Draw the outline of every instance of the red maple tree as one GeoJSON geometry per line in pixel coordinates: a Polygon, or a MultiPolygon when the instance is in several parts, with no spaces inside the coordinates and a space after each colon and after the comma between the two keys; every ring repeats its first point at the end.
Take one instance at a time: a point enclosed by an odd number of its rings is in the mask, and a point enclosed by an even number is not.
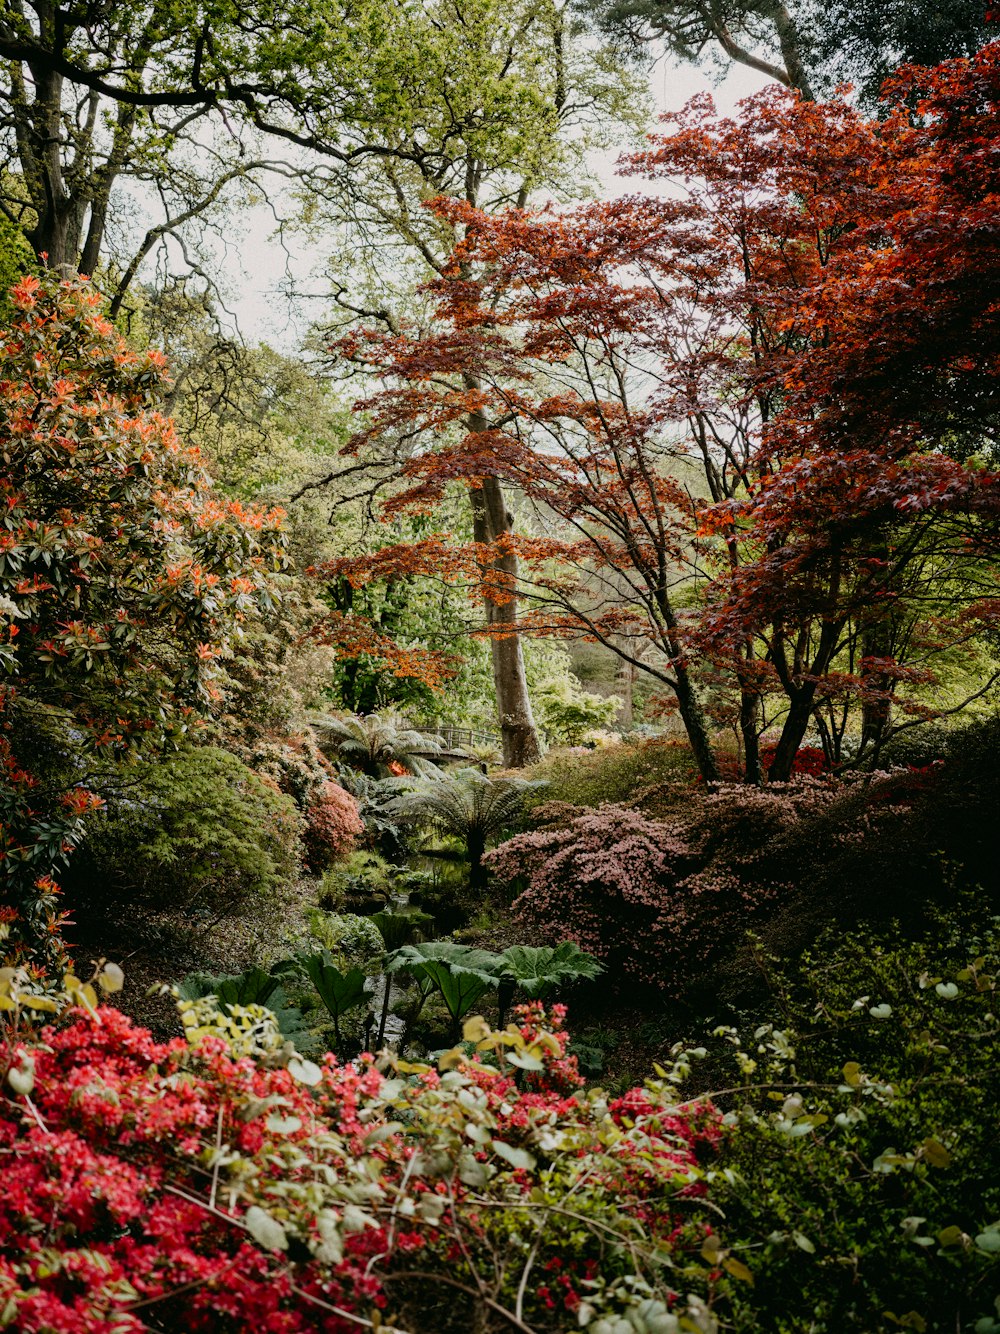
{"type": "MultiPolygon", "coordinates": [[[[998,422],[996,166],[1000,141],[1000,43],[970,59],[901,73],[890,87],[886,119],[868,123],[845,102],[812,105],[781,89],[749,99],[738,119],[719,119],[708,97],[695,98],[625,169],[670,185],[665,195],[631,197],[564,212],[481,214],[448,200],[433,205],[466,232],[445,278],[433,285],[437,320],[426,333],[354,336],[341,349],[376,366],[388,385],[365,402],[371,422],[354,444],[403,435],[421,441],[404,466],[406,485],[387,506],[431,511],[447,485],[475,486],[485,470],[518,488],[537,513],[536,536],[506,535],[502,544],[409,543],[336,568],[357,582],[405,570],[470,580],[480,598],[500,604],[516,591],[530,603],[519,630],[594,638],[659,679],[673,694],[704,777],[718,777],[698,676],[726,675],[751,778],[760,776],[758,736],[769,725],[780,727],[769,776],[786,780],[808,729],[817,725],[834,758],[852,706],[862,701],[868,746],[880,743],[900,683],[930,684],[935,653],[967,643],[996,618],[994,523],[1000,503],[996,476],[978,458],[994,446],[998,422]],[[516,589],[497,559],[509,550],[522,562],[516,589]]],[[[915,696],[903,702],[916,716],[929,710],[915,696]]]]}

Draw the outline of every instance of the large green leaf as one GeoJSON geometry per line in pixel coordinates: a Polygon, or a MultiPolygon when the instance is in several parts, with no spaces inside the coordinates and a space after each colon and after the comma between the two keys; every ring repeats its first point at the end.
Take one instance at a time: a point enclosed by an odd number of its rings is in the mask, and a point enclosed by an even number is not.
{"type": "Polygon", "coordinates": [[[300,963],[316,990],[322,1002],[331,1015],[336,1020],[349,1011],[366,1002],[368,997],[366,975],[361,969],[353,968],[343,974],[332,962],[329,954],[325,951],[300,958],[300,963]]]}
{"type": "Polygon", "coordinates": [[[501,957],[505,978],[515,983],[529,999],[540,999],[558,986],[582,979],[594,979],[603,972],[603,967],[595,957],[582,951],[574,942],[566,941],[556,947],[510,946],[501,957]]]}
{"type": "Polygon", "coordinates": [[[502,972],[502,958],[497,954],[448,941],[435,941],[406,945],[398,950],[387,960],[386,969],[390,972],[406,969],[419,979],[428,979],[440,994],[453,1021],[461,1019],[487,990],[497,985],[502,972]]]}
{"type": "Polygon", "coordinates": [[[209,995],[215,995],[221,1009],[228,1013],[232,1005],[248,1006],[255,1003],[273,1009],[272,1002],[281,990],[280,979],[259,968],[252,968],[239,975],[213,975],[202,973],[192,973],[179,985],[178,994],[183,999],[193,1000],[209,995]]]}

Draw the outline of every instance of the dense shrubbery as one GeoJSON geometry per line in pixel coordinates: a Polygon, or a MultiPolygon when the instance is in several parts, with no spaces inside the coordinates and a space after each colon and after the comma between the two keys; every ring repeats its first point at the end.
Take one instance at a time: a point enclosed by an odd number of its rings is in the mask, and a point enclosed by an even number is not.
{"type": "Polygon", "coordinates": [[[621,707],[621,700],[615,696],[603,696],[584,690],[571,678],[562,678],[544,684],[535,694],[534,708],[548,744],[580,745],[591,731],[610,727],[621,707]]]}
{"type": "Polygon", "coordinates": [[[366,831],[355,799],[338,784],[330,781],[323,786],[315,798],[305,809],[305,848],[307,864],[312,873],[321,873],[352,850],[358,838],[366,831]]]}
{"type": "Polygon", "coordinates": [[[335,911],[346,909],[354,911],[357,906],[368,903],[378,906],[388,898],[393,880],[393,867],[376,852],[362,849],[352,852],[324,873],[319,888],[319,903],[322,908],[335,911]]]}
{"type": "Polygon", "coordinates": [[[688,992],[708,961],[737,946],[749,926],[760,922],[790,888],[772,878],[768,855],[771,842],[830,803],[835,790],[808,778],[794,784],[766,788],[728,787],[710,795],[691,793],[685,807],[669,819],[654,819],[626,806],[610,805],[583,811],[545,806],[542,813],[559,815],[557,824],[511,838],[486,859],[499,878],[516,886],[528,882],[514,904],[516,922],[551,943],[569,937],[607,963],[615,973],[658,986],[675,996],[688,992]]]}
{"type": "Polygon", "coordinates": [[[250,896],[273,893],[291,878],[297,868],[303,822],[293,802],[227,752],[210,746],[181,750],[155,764],[123,772],[120,793],[89,818],[86,839],[66,881],[72,903],[86,905],[89,912],[139,903],[147,910],[200,907],[214,914],[230,910],[250,896]]]}
{"type": "MultiPolygon", "coordinates": [[[[80,1007],[40,1034],[24,1028],[30,1007],[58,1008],[60,998],[37,999],[16,976],[0,979],[7,1028],[0,1052],[0,1145],[6,1158],[0,1212],[0,1310],[7,1325],[32,1334],[61,1330],[346,1331],[376,1317],[383,1328],[418,1332],[618,1330],[655,1334],[773,1331],[777,1334],[960,1330],[996,1334],[1000,1247],[1000,1141],[996,1134],[1000,922],[971,899],[916,944],[887,932],[826,940],[793,978],[775,978],[775,1016],[745,1034],[724,1026],[697,1047],[675,1046],[672,1070],[616,1099],[582,1087],[556,1007],[524,1006],[513,1026],[498,1033],[476,1018],[438,1070],[401,1061],[311,1062],[284,1044],[272,1017],[257,1005],[182,1005],[187,1040],[157,1044],[72,978],[62,999],[80,1007]],[[698,1101],[678,1104],[680,1090],[694,1083],[698,1101]]],[[[102,984],[117,988],[121,972],[108,967],[102,984]]]]}
{"type": "Polygon", "coordinates": [[[428,826],[447,836],[456,838],[464,847],[468,858],[470,886],[479,890],[486,884],[483,860],[488,845],[518,823],[523,814],[526,797],[535,785],[514,775],[490,777],[476,769],[464,768],[454,773],[424,779],[390,805],[390,812],[404,824],[410,822],[428,826]]]}
{"type": "Polygon", "coordinates": [[[736,1086],[728,1098],[726,1151],[709,1191],[725,1220],[719,1229],[753,1269],[754,1288],[734,1288],[727,1328],[780,1334],[846,1334],[899,1329],[993,1333],[1000,1327],[1000,1139],[997,1134],[1000,1075],[995,1057],[1000,1033],[1000,921],[973,895],[955,913],[938,915],[925,938],[913,942],[895,930],[826,937],[790,978],[774,977],[770,1021],[747,1033],[721,1029],[710,1046],[680,1060],[701,1078],[736,1086]]]}
{"type": "Polygon", "coordinates": [[[309,914],[310,932],[320,944],[347,965],[366,964],[383,952],[383,942],[379,930],[370,918],[349,913],[338,913],[315,910],[309,914]]]}
{"type": "Polygon", "coordinates": [[[244,624],[275,604],[271,573],[282,561],[281,513],[254,510],[214,490],[196,450],[181,444],[171,421],[158,410],[166,386],[163,357],[130,348],[105,317],[103,297],[83,280],[65,281],[27,277],[12,291],[16,318],[0,334],[0,429],[4,462],[0,485],[4,522],[0,545],[0,845],[0,884],[10,937],[4,955],[52,963],[59,956],[59,919],[52,876],[61,873],[64,847],[78,842],[92,775],[131,748],[149,749],[184,738],[218,691],[219,664],[244,624]],[[55,748],[38,742],[51,733],[55,748]]]}
{"type": "Polygon", "coordinates": [[[78,1012],[64,1025],[0,1049],[0,1071],[7,1084],[0,1106],[5,1188],[0,1203],[0,1310],[6,1323],[27,1334],[86,1328],[92,1334],[173,1328],[212,1331],[346,1331],[377,1316],[383,1327],[443,1331],[520,1327],[555,1331],[630,1315],[630,1329],[656,1334],[677,1329],[668,1308],[691,1311],[692,1328],[710,1332],[716,1325],[700,1297],[675,1294],[712,1286],[707,1263],[697,1253],[706,1228],[697,1224],[703,1187],[698,1159],[720,1139],[713,1112],[674,1109],[663,1084],[609,1103],[601,1092],[583,1093],[555,1011],[549,1031],[540,1005],[522,1008],[516,1026],[494,1035],[478,1020],[469,1033],[483,1053],[469,1060],[454,1053],[445,1074],[426,1067],[339,1066],[331,1056],[317,1065],[284,1048],[265,1011],[235,1007],[206,1027],[191,1010],[187,1041],[157,1044],[116,1011],[78,1012]]]}
{"type": "MultiPolygon", "coordinates": [[[[350,411],[324,368],[233,344],[179,274],[105,301],[54,256],[16,284],[0,318],[0,959],[0,1139],[0,1328],[37,1334],[382,1332],[386,1334],[892,1334],[1000,1334],[1000,917],[996,916],[1000,716],[950,725],[998,700],[997,169],[1000,42],[973,59],[890,79],[885,117],[865,124],[846,103],[764,94],[732,122],[698,98],[626,170],[690,186],[675,201],[630,199],[568,213],[476,214],[471,201],[511,196],[486,180],[415,225],[420,152],[387,195],[325,201],[376,241],[384,222],[437,273],[407,333],[406,262],[360,274],[359,305],[336,297],[337,351],[373,391],[350,411]],[[580,690],[561,633],[624,663],[629,718],[637,670],[660,682],[649,710],[689,737],[607,734],[619,701],[580,690]],[[477,768],[445,774],[461,732],[426,737],[384,706],[397,701],[436,721],[502,731],[507,764],[538,756],[536,729],[559,750],[523,778],[488,774],[490,745],[469,747],[477,768]],[[164,1041],[98,999],[123,988],[123,971],[102,959],[84,984],[67,960],[128,950],[133,995],[164,1041]],[[587,1089],[553,997],[572,989],[586,1068],[609,1084],[587,1089]],[[553,523],[516,531],[507,487],[553,523]],[[682,476],[701,455],[707,489],[682,476]],[[178,352],[172,381],[156,342],[178,352]]],[[[531,8],[501,63],[525,119],[461,133],[462,107],[434,79],[403,114],[408,142],[444,107],[455,181],[475,158],[509,178],[571,197],[572,162],[554,142],[542,52],[575,63],[531,8]]],[[[19,143],[29,121],[74,128],[45,158],[71,232],[90,220],[83,267],[108,279],[100,197],[80,210],[87,177],[138,174],[129,112],[104,167],[87,158],[125,103],[99,78],[105,110],[86,127],[73,74],[45,89],[30,60],[35,102],[7,101],[19,143]]],[[[54,234],[29,167],[5,182],[37,237],[54,234]]],[[[186,196],[177,234],[226,205],[162,172],[162,197],[186,196]]],[[[372,163],[399,143],[399,98],[364,129],[372,163]]],[[[489,0],[478,15],[437,15],[431,65],[458,28],[496,27],[489,0]]],[[[107,57],[77,23],[78,76],[107,57]]],[[[204,29],[209,84],[227,54],[204,29]]],[[[165,66],[155,52],[142,86],[162,89],[165,66]]]]}
{"type": "MultiPolygon", "coordinates": [[[[985,719],[953,733],[945,757],[934,764],[841,780],[803,774],[790,784],[726,785],[713,792],[676,783],[631,791],[641,810],[620,803],[584,810],[565,801],[566,793],[593,793],[592,776],[635,772],[647,747],[621,747],[589,757],[594,774],[556,773],[533,814],[543,827],[508,840],[486,859],[496,876],[520,895],[513,906],[520,926],[551,942],[570,936],[622,974],[656,984],[675,994],[694,994],[706,963],[734,962],[748,928],[759,930],[772,948],[793,959],[829,923],[902,916],[917,925],[930,905],[950,902],[953,886],[982,884],[989,892],[997,885],[992,832],[1000,818],[1000,788],[994,763],[1000,722],[985,719]]],[[[746,980],[735,980],[730,968],[724,989],[735,999],[746,980]]]]}

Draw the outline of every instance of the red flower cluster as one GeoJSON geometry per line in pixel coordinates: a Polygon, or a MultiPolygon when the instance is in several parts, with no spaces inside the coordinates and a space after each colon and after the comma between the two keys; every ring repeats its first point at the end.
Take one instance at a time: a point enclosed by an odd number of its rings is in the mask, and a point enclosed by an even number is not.
{"type": "Polygon", "coordinates": [[[29,1057],[35,1066],[32,1096],[0,1103],[0,1153],[5,1158],[0,1203],[0,1310],[12,1309],[18,1330],[98,1334],[146,1330],[145,1311],[188,1330],[342,1331],[353,1327],[315,1303],[353,1306],[378,1301],[378,1284],[364,1276],[371,1240],[359,1233],[347,1238],[343,1262],[323,1270],[314,1262],[291,1268],[282,1252],[265,1250],[246,1230],[242,1215],[205,1196],[205,1144],[217,1139],[237,1154],[274,1153],[277,1137],[266,1121],[268,1106],[281,1106],[286,1124],[301,1123],[287,1138],[301,1142],[333,1125],[349,1142],[363,1138],[358,1109],[382,1081],[370,1067],[339,1069],[329,1058],[316,1095],[282,1069],[264,1069],[247,1060],[235,1061],[219,1039],[204,1043],[195,1062],[182,1039],[160,1045],[115,1010],[102,1009],[96,1022],[83,1016],[62,1032],[45,1031],[45,1045],[14,1048],[12,1066],[29,1057]],[[245,1117],[254,1100],[262,1104],[259,1116],[245,1117]]]}
{"type": "MultiPolygon", "coordinates": [[[[408,1268],[417,1249],[421,1268],[454,1273],[457,1227],[476,1245],[486,1184],[468,1186],[469,1143],[451,1138],[452,1107],[464,1125],[476,1098],[506,1159],[498,1158],[489,1138],[473,1154],[510,1205],[536,1195],[543,1168],[518,1165],[545,1161],[545,1143],[565,1128],[575,1146],[569,1160],[603,1153],[594,1189],[644,1222],[655,1237],[669,1238],[677,1227],[670,1200],[695,1185],[697,1144],[718,1138],[714,1112],[659,1116],[655,1096],[636,1091],[610,1105],[617,1130],[602,1148],[608,1109],[590,1107],[567,1047],[560,1006],[550,1015],[537,1003],[517,1011],[522,1038],[545,1046],[544,1071],[517,1078],[476,1059],[463,1067],[464,1108],[452,1090],[456,1076],[429,1069],[388,1084],[370,1056],[344,1067],[329,1055],[318,1066],[299,1057],[238,1057],[221,1037],[207,1037],[194,1049],[181,1039],[160,1044],[114,1009],[71,1013],[68,1025],[43,1029],[40,1040],[0,1045],[0,1161],[0,1312],[6,1325],[28,1334],[134,1334],[151,1328],[282,1333],[354,1330],[389,1302],[393,1269],[408,1268]],[[398,1104],[402,1120],[387,1119],[398,1104]]],[[[594,1261],[583,1246],[572,1281],[556,1281],[565,1309],[577,1303],[575,1280],[593,1274],[594,1261]]]]}
{"type": "MultiPolygon", "coordinates": [[[[822,748],[814,746],[802,746],[797,750],[792,766],[792,776],[807,775],[815,778],[830,772],[830,766],[822,748]]],[[[765,771],[772,767],[778,747],[774,744],[768,744],[761,747],[760,756],[762,765],[765,771]]]]}

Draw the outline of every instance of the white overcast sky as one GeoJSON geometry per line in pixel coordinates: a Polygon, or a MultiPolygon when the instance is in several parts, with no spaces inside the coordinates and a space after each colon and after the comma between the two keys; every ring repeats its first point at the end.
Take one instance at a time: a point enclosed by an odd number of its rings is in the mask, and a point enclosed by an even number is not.
{"type": "MultiPolygon", "coordinates": [[[[293,304],[285,291],[289,275],[302,292],[322,293],[322,279],[312,276],[315,266],[322,261],[323,252],[294,234],[287,238],[288,254],[276,236],[273,211],[264,206],[247,210],[235,225],[225,257],[221,257],[222,268],[229,276],[227,306],[236,319],[243,337],[249,343],[265,342],[286,353],[296,350],[312,321],[322,314],[323,300],[305,298],[293,304]]],[[[764,76],[740,66],[732,66],[724,81],[717,83],[701,68],[659,61],[650,74],[651,91],[658,112],[678,109],[697,93],[710,90],[721,113],[732,113],[739,101],[767,84],[764,76]]],[[[607,198],[635,186],[634,182],[621,182],[614,173],[616,154],[608,153],[593,156],[590,165],[607,198]]]]}

